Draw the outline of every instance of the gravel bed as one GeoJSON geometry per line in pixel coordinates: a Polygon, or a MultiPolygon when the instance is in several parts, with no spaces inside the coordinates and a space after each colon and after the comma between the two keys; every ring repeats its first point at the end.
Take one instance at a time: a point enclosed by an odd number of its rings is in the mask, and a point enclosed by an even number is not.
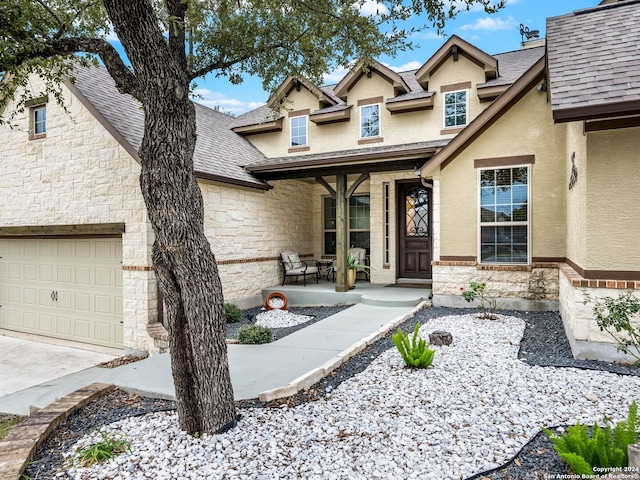
{"type": "Polygon", "coordinates": [[[127,419],[108,425],[115,420],[111,412],[115,404],[130,415],[125,398],[98,400],[76,415],[77,427],[62,424],[36,455],[37,462],[27,473],[35,478],[159,478],[327,478],[436,478],[440,479],[483,478],[491,480],[549,478],[569,472],[544,435],[539,433],[540,427],[600,421],[605,414],[617,420],[626,414],[631,399],[640,399],[640,378],[607,373],[608,367],[637,377],[637,369],[604,363],[572,361],[557,313],[506,312],[520,318],[504,317],[497,321],[475,319],[473,310],[435,308],[423,310],[402,325],[404,331],[412,330],[417,321],[422,322],[421,336],[440,328],[454,333],[454,344],[450,347],[438,347],[433,367],[424,372],[404,369],[388,334],[309,390],[292,398],[263,405],[253,402],[238,403],[243,417],[237,428],[225,434],[194,439],[178,432],[173,413],[152,414],[143,419],[127,419]],[[63,470],[62,452],[71,453],[73,441],[89,442],[83,435],[100,426],[130,437],[134,453],[93,469],[63,470]],[[571,366],[578,368],[545,368],[536,364],[571,366]],[[100,411],[89,411],[95,405],[104,404],[100,411]],[[35,477],[38,466],[45,475],[35,477]],[[57,455],[57,463],[47,459],[57,455]]]}
{"type": "MultiPolygon", "coordinates": [[[[310,320],[304,323],[286,327],[272,328],[273,336],[271,341],[276,341],[312,324],[337,313],[351,306],[352,305],[337,305],[333,306],[301,307],[289,307],[286,311],[295,315],[302,315],[312,317],[310,320]]],[[[227,338],[238,340],[238,330],[245,325],[251,325],[256,323],[256,317],[267,311],[262,307],[256,307],[242,311],[242,316],[238,322],[227,324],[227,338]]]]}

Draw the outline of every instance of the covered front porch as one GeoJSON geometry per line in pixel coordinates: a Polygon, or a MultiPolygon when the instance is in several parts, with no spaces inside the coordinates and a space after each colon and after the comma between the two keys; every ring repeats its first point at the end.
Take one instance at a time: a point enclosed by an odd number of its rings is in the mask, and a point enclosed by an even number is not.
{"type": "Polygon", "coordinates": [[[349,304],[364,304],[374,306],[403,307],[408,306],[415,306],[422,302],[431,299],[431,287],[430,283],[418,284],[374,284],[367,281],[358,279],[354,289],[343,292],[336,291],[334,283],[321,278],[318,284],[308,282],[304,287],[302,283],[296,284],[276,285],[262,290],[263,305],[268,296],[275,291],[281,293],[287,298],[287,306],[307,306],[349,304]]]}

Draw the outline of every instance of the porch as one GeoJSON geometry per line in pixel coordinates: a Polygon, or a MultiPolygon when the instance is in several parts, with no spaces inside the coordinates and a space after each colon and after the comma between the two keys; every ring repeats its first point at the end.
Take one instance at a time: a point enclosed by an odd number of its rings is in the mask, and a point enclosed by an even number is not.
{"type": "Polygon", "coordinates": [[[418,305],[422,301],[429,300],[431,296],[431,283],[417,284],[373,284],[365,280],[358,279],[354,289],[343,292],[337,292],[334,283],[321,278],[318,284],[307,282],[307,285],[290,283],[283,286],[278,285],[262,289],[262,304],[266,300],[267,296],[274,292],[280,292],[286,297],[288,306],[308,306],[350,304],[362,304],[375,306],[401,307],[418,305]]]}

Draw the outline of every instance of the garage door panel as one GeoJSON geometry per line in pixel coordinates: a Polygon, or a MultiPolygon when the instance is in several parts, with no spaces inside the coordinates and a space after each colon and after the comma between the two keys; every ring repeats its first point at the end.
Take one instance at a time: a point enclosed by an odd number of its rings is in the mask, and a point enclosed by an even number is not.
{"type": "Polygon", "coordinates": [[[75,267],[75,284],[91,285],[91,269],[87,267],[75,267]]]}
{"type": "Polygon", "coordinates": [[[25,328],[28,329],[33,330],[33,331],[37,330],[38,325],[37,324],[37,319],[38,319],[37,315],[31,312],[24,312],[23,314],[23,318],[22,322],[25,328]]]}
{"type": "Polygon", "coordinates": [[[20,295],[21,289],[18,287],[13,286],[9,286],[7,289],[7,301],[10,302],[20,303],[21,301],[20,295]]]}
{"type": "Polygon", "coordinates": [[[40,314],[38,320],[38,331],[50,334],[54,332],[53,327],[53,317],[50,315],[40,314]]]}
{"type": "Polygon", "coordinates": [[[54,273],[52,265],[48,265],[44,264],[46,265],[40,265],[39,272],[39,280],[42,282],[52,282],[54,279],[54,273]]]}
{"type": "Polygon", "coordinates": [[[85,239],[0,239],[0,328],[107,346],[122,347],[123,342],[122,321],[123,316],[122,299],[122,243],[120,238],[85,239]]]}
{"type": "Polygon", "coordinates": [[[23,271],[23,276],[24,280],[37,280],[38,276],[38,266],[35,264],[24,264],[23,271]]]}

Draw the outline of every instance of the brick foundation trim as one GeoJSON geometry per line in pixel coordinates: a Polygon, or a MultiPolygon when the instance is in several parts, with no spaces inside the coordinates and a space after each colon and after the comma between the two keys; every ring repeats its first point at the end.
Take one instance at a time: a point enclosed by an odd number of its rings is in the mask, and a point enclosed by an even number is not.
{"type": "Polygon", "coordinates": [[[432,261],[432,266],[474,266],[478,270],[507,271],[530,271],[535,268],[558,268],[561,264],[554,262],[533,262],[529,265],[502,265],[498,264],[494,265],[488,264],[479,264],[475,261],[453,261],[442,260],[438,261],[432,261]]]}
{"type": "Polygon", "coordinates": [[[591,278],[585,278],[570,265],[566,263],[560,263],[560,269],[573,287],[582,288],[594,288],[617,289],[640,290],[640,281],[630,280],[619,280],[603,278],[599,278],[595,279],[591,278]]]}
{"type": "Polygon", "coordinates": [[[32,459],[38,447],[44,442],[51,432],[75,411],[114,389],[112,385],[97,382],[78,390],[37,411],[14,427],[0,444],[0,479],[16,479],[20,478],[28,464],[32,459]]]}

